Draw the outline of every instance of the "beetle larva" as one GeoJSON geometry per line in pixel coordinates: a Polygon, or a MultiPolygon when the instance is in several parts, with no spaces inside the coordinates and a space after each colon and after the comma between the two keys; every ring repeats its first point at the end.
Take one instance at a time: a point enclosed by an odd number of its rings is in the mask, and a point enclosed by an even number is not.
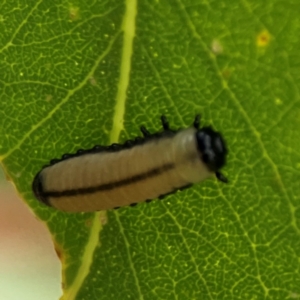
{"type": "Polygon", "coordinates": [[[122,144],[113,144],[107,147],[97,146],[88,150],[80,150],[75,154],[66,154],[59,160],[53,160],[36,175],[32,187],[36,198],[47,205],[67,212],[85,212],[111,209],[129,205],[133,206],[138,203],[158,198],[199,182],[215,174],[220,181],[227,182],[227,180],[219,171],[225,164],[227,150],[222,136],[210,127],[199,128],[200,115],[196,115],[193,126],[187,129],[171,130],[165,116],[161,117],[163,131],[152,134],[143,126],[140,127],[144,138],[138,137],[134,140],[129,140],[122,144]]]}

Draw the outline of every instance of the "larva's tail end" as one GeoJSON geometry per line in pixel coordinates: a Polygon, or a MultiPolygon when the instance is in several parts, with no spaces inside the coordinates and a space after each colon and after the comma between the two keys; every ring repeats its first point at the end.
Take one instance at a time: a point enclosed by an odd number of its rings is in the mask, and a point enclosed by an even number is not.
{"type": "Polygon", "coordinates": [[[48,199],[45,195],[43,188],[43,185],[41,173],[39,172],[35,177],[32,184],[32,189],[35,196],[39,201],[48,206],[52,206],[51,205],[48,200],[48,199]]]}

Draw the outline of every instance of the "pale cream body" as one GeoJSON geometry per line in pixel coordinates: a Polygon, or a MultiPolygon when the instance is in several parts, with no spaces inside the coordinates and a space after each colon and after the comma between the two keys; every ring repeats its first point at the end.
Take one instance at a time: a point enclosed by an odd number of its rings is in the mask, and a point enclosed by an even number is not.
{"type": "Polygon", "coordinates": [[[154,199],[190,184],[199,182],[213,175],[202,160],[196,144],[196,128],[189,128],[178,132],[174,136],[155,139],[148,141],[141,145],[137,145],[130,149],[126,149],[116,152],[106,152],[91,154],[86,154],[61,161],[42,170],[40,176],[44,192],[54,191],[58,192],[69,190],[92,187],[119,181],[142,174],[154,169],[159,169],[165,166],[174,166],[154,176],[111,189],[92,193],[58,197],[48,197],[48,203],[58,209],[71,212],[84,212],[110,209],[144,201],[148,199],[154,199]]]}

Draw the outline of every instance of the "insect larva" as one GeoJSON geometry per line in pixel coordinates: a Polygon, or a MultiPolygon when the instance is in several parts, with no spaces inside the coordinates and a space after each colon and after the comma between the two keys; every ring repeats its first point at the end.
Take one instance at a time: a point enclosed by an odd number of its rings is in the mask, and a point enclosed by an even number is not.
{"type": "Polygon", "coordinates": [[[67,212],[83,212],[112,209],[128,205],[133,206],[140,202],[162,197],[201,181],[215,174],[220,181],[227,182],[227,180],[219,171],[225,164],[227,150],[222,136],[210,127],[199,128],[200,116],[197,115],[191,128],[175,130],[171,130],[165,116],[161,117],[163,128],[162,132],[152,134],[142,125],[141,130],[144,137],[126,141],[123,145],[113,144],[107,147],[97,146],[88,150],[80,150],[75,154],[66,154],[59,160],[51,160],[50,165],[46,166],[35,176],[32,187],[36,198],[47,205],[67,212]]]}

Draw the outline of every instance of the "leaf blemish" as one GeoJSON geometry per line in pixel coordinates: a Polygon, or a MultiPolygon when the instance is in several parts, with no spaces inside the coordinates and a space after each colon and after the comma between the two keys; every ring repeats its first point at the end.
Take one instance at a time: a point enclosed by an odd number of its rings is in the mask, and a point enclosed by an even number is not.
{"type": "Polygon", "coordinates": [[[211,46],[211,50],[214,54],[218,55],[223,53],[223,47],[219,40],[215,39],[212,42],[211,46]]]}
{"type": "Polygon", "coordinates": [[[89,219],[85,221],[85,226],[88,227],[88,228],[92,226],[92,219],[89,219]]]}
{"type": "Polygon", "coordinates": [[[295,299],[299,299],[300,298],[300,294],[293,292],[290,293],[290,298],[295,299]]]}
{"type": "Polygon", "coordinates": [[[54,248],[57,255],[60,261],[63,263],[64,259],[64,256],[62,248],[55,242],[54,243],[54,248]]]}
{"type": "Polygon", "coordinates": [[[79,8],[77,7],[70,7],[69,10],[69,18],[71,21],[75,21],[79,19],[79,8]]]}
{"type": "Polygon", "coordinates": [[[53,96],[48,94],[49,95],[46,95],[45,99],[48,103],[49,102],[52,100],[53,96]]]}
{"type": "Polygon", "coordinates": [[[97,84],[97,80],[96,82],[95,76],[94,78],[93,76],[89,78],[89,81],[91,85],[96,86],[97,84]]]}
{"type": "Polygon", "coordinates": [[[101,225],[103,226],[107,224],[108,220],[106,211],[101,211],[99,217],[101,225]]]}
{"type": "Polygon", "coordinates": [[[13,175],[17,178],[20,178],[22,174],[21,172],[18,172],[13,175]]]}
{"type": "Polygon", "coordinates": [[[257,46],[260,47],[265,47],[270,43],[271,37],[270,33],[266,30],[264,30],[260,32],[257,37],[256,42],[257,46]]]}
{"type": "Polygon", "coordinates": [[[231,74],[232,73],[230,69],[226,68],[225,68],[221,73],[224,80],[228,80],[231,74]]]}

